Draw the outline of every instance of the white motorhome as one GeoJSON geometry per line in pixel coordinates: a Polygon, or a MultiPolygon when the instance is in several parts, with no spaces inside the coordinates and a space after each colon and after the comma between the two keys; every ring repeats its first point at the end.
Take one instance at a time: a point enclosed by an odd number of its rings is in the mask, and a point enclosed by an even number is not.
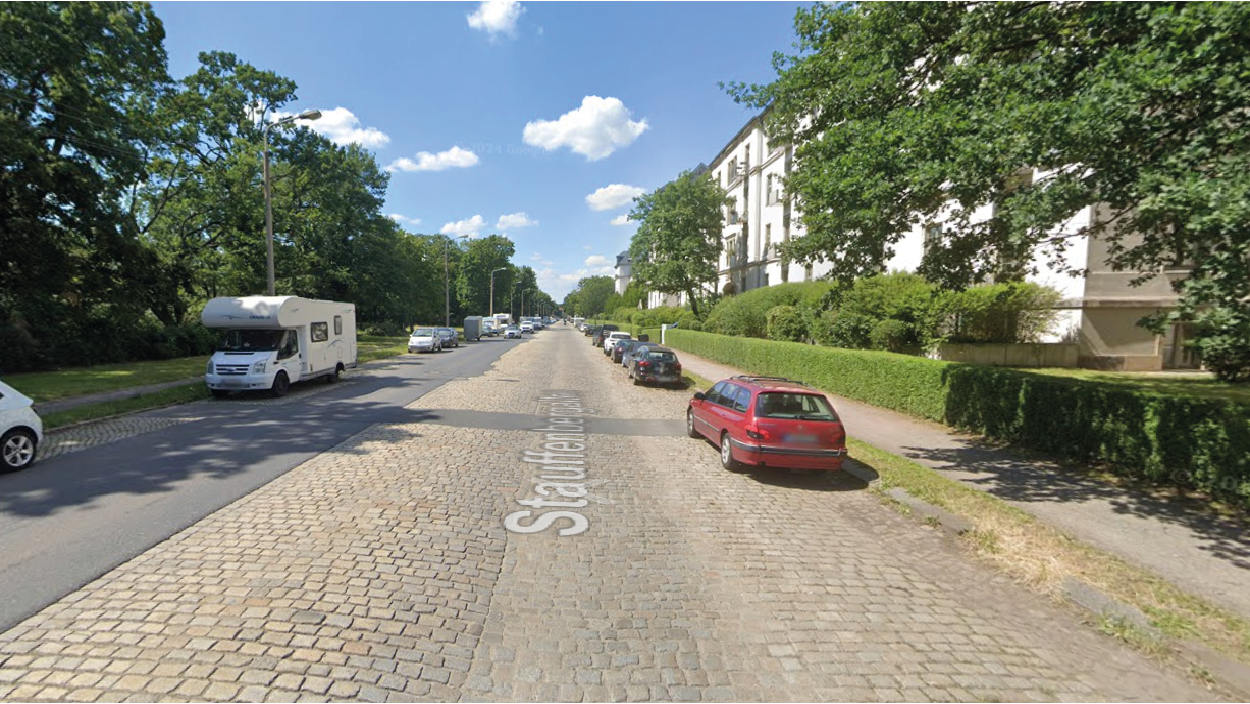
{"type": "Polygon", "coordinates": [[[268,389],[275,396],[285,395],[292,383],[318,378],[335,382],[344,370],[357,366],[356,313],[354,304],[289,296],[216,297],[207,303],[201,317],[205,327],[222,330],[222,340],[209,362],[205,379],[213,395],[220,398],[235,391],[268,389]]]}

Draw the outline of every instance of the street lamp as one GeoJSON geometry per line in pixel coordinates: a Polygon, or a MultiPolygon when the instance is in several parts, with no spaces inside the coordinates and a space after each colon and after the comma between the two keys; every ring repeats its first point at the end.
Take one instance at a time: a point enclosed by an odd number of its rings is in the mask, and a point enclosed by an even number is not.
{"type": "Polygon", "coordinates": [[[490,302],[489,306],[490,310],[490,315],[493,319],[494,314],[493,311],[493,304],[494,276],[496,272],[508,270],[507,266],[491,270],[490,277],[490,302]]]}
{"type": "Polygon", "coordinates": [[[525,316],[525,308],[524,304],[525,300],[525,293],[537,290],[532,288],[528,288],[523,290],[522,289],[521,306],[521,317],[524,318],[525,316]]]}
{"type": "Polygon", "coordinates": [[[275,277],[273,231],[270,175],[269,130],[274,126],[280,126],[288,124],[300,119],[309,120],[316,120],[320,118],[322,113],[314,108],[298,115],[288,116],[273,122],[264,121],[263,134],[264,149],[263,170],[266,226],[267,260],[267,279],[269,296],[275,296],[275,277]]]}
{"type": "Polygon", "coordinates": [[[450,244],[453,240],[464,239],[471,237],[467,234],[458,236],[455,238],[448,238],[445,242],[445,327],[450,327],[450,298],[449,275],[449,261],[448,257],[450,244]]]}

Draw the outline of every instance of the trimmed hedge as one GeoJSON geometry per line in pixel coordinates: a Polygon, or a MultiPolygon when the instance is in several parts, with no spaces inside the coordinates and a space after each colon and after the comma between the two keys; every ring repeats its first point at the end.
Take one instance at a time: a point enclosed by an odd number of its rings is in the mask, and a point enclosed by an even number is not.
{"type": "Polygon", "coordinates": [[[962,364],[882,352],[850,350],[677,330],[669,331],[667,342],[673,348],[759,374],[794,378],[836,394],[1071,459],[1107,463],[1119,474],[1200,491],[1244,507],[1250,507],[1250,405],[1214,399],[1168,395],[1086,380],[1049,377],[995,367],[962,364]]]}

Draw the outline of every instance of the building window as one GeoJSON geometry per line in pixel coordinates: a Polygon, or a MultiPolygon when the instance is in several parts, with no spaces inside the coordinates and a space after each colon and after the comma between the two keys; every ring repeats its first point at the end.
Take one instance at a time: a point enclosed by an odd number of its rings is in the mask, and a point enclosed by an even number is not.
{"type": "Polygon", "coordinates": [[[813,277],[813,268],[810,264],[805,267],[804,280],[808,282],[812,281],[813,277]]]}
{"type": "Polygon", "coordinates": [[[311,323],[311,342],[323,342],[328,340],[328,324],[324,322],[311,323]]]}
{"type": "Polygon", "coordinates": [[[766,224],[765,227],[764,248],[763,257],[765,261],[771,258],[771,246],[772,248],[771,239],[771,224],[766,224]]]}
{"type": "Polygon", "coordinates": [[[941,245],[944,226],[940,223],[927,223],[924,228],[924,248],[926,253],[932,249],[941,245]]]}
{"type": "Polygon", "coordinates": [[[343,332],[342,316],[334,316],[334,334],[337,336],[341,336],[343,332]]]}

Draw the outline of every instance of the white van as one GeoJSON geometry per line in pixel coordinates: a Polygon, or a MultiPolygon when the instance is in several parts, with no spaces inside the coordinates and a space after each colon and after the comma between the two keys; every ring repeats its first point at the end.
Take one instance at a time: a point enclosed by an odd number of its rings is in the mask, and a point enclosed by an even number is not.
{"type": "Polygon", "coordinates": [[[206,370],[206,382],[213,395],[219,398],[235,391],[268,389],[274,396],[284,396],[292,383],[318,378],[335,382],[344,370],[357,366],[356,313],[354,304],[289,296],[250,296],[237,298],[226,297],[214,298],[207,303],[201,317],[205,327],[222,330],[222,339],[206,370]]]}

